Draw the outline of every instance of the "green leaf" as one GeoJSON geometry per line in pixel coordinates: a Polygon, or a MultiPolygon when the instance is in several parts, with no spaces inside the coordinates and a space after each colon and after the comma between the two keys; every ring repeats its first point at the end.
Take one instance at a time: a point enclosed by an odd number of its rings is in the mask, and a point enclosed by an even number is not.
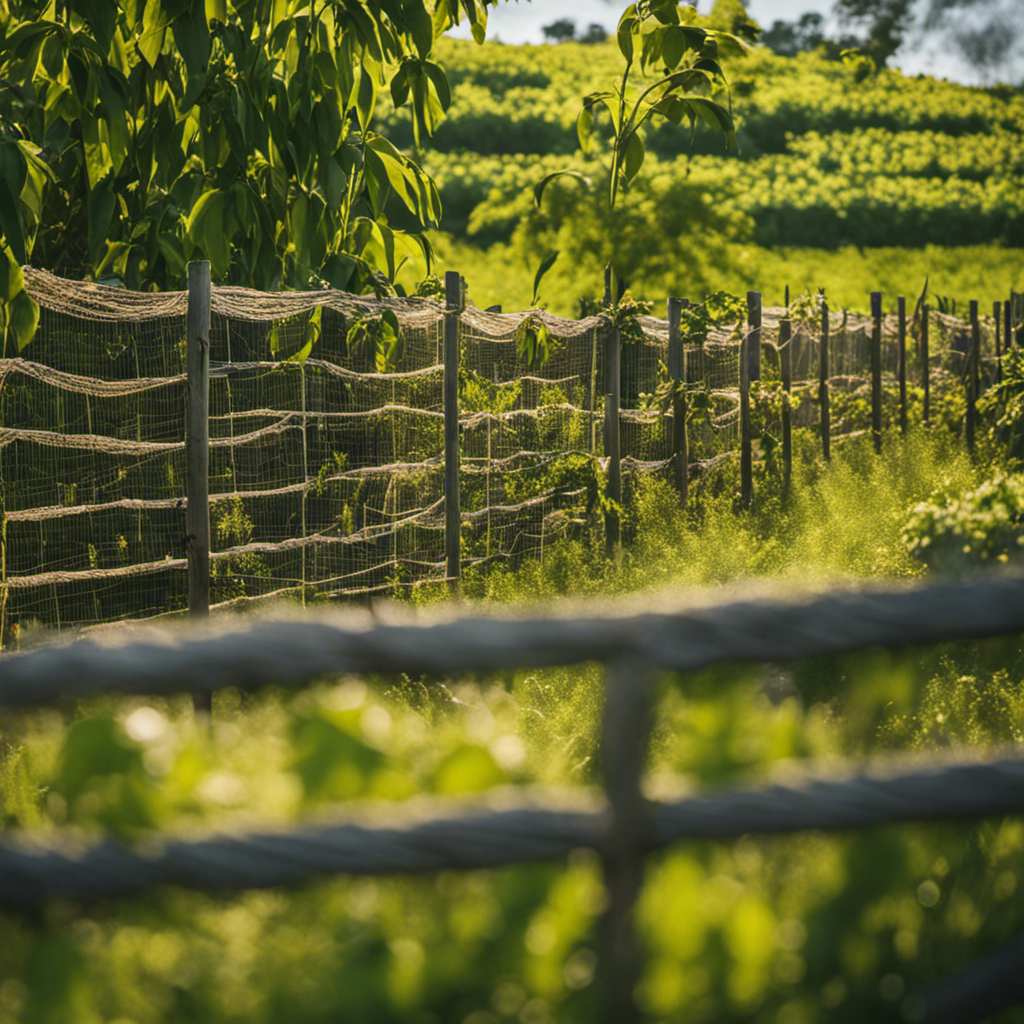
{"type": "MultiPolygon", "coordinates": [[[[311,312],[307,324],[305,344],[295,353],[285,361],[289,362],[304,363],[311,353],[314,347],[319,340],[321,335],[322,306],[317,305],[311,312]]],[[[271,338],[272,351],[276,351],[275,346],[275,339],[271,338]]],[[[271,334],[278,329],[276,322],[271,334]]]]}
{"type": "Polygon", "coordinates": [[[34,336],[39,324],[40,312],[38,303],[23,289],[16,293],[7,305],[7,314],[9,326],[14,336],[17,349],[19,353],[27,346],[34,336]]]}
{"type": "Polygon", "coordinates": [[[364,795],[370,790],[374,776],[388,764],[383,753],[365,741],[360,727],[361,707],[347,711],[319,710],[310,715],[296,719],[293,728],[293,741],[296,754],[291,766],[293,772],[299,777],[306,799],[346,800],[364,795]]]}
{"type": "Polygon", "coordinates": [[[404,339],[397,316],[392,310],[384,310],[381,315],[382,329],[378,336],[378,340],[376,364],[377,371],[381,373],[394,372],[400,366],[404,353],[404,339]]]}
{"type": "Polygon", "coordinates": [[[443,757],[434,771],[433,790],[440,795],[457,795],[479,792],[502,784],[507,781],[505,774],[498,765],[487,747],[477,744],[464,743],[443,757]]]}
{"type": "Polygon", "coordinates": [[[357,260],[345,253],[334,253],[329,256],[319,271],[321,277],[333,288],[343,291],[347,289],[357,269],[357,260]]]}
{"type": "Polygon", "coordinates": [[[434,29],[432,19],[424,4],[418,0],[406,0],[403,6],[403,11],[406,25],[420,59],[426,59],[432,50],[434,41],[434,29]]]}
{"type": "Polygon", "coordinates": [[[27,165],[23,155],[17,145],[12,143],[5,143],[0,146],[0,237],[12,251],[19,265],[26,262],[26,246],[20,207],[20,197],[27,172],[27,165]]]}
{"type": "Polygon", "coordinates": [[[105,52],[109,49],[117,25],[118,11],[118,5],[108,0],[74,0],[70,7],[87,21],[100,48],[105,52]]]}
{"type": "Polygon", "coordinates": [[[95,269],[103,255],[117,204],[117,199],[112,188],[112,176],[108,176],[98,183],[88,196],[87,206],[88,218],[88,238],[90,263],[95,269]]]}
{"type": "Polygon", "coordinates": [[[373,77],[364,67],[359,75],[358,90],[354,103],[354,107],[360,127],[363,132],[368,131],[371,121],[376,98],[376,84],[373,77]]]}
{"type": "Polygon", "coordinates": [[[531,301],[531,306],[537,306],[539,296],[538,294],[541,281],[554,264],[560,255],[559,251],[553,251],[547,255],[541,263],[535,275],[533,286],[533,295],[531,301]]]}
{"type": "Polygon", "coordinates": [[[534,194],[535,204],[539,209],[543,194],[549,183],[558,178],[564,176],[572,177],[580,182],[589,190],[592,180],[580,172],[573,170],[562,170],[547,175],[534,187],[534,194]]]}
{"type": "Polygon", "coordinates": [[[662,54],[665,66],[670,69],[676,68],[691,45],[690,39],[686,31],[681,26],[672,26],[666,30],[665,39],[662,54]]]}
{"type": "Polygon", "coordinates": [[[163,48],[167,26],[170,22],[164,12],[162,4],[153,0],[148,0],[144,10],[142,28],[137,44],[140,53],[150,68],[154,68],[163,48]]]}
{"type": "Polygon", "coordinates": [[[95,269],[96,276],[102,275],[109,267],[116,275],[123,275],[126,262],[133,245],[129,242],[106,240],[107,250],[101,261],[95,269]]]}
{"type": "Polygon", "coordinates": [[[215,276],[222,276],[227,270],[230,257],[230,239],[227,235],[228,221],[226,214],[228,195],[224,190],[213,189],[203,193],[196,202],[185,223],[185,230],[191,240],[211,262],[215,276]]]}
{"type": "Polygon", "coordinates": [[[644,161],[645,153],[645,147],[638,134],[634,132],[629,136],[622,162],[622,169],[624,184],[629,184],[637,175],[644,161]]]}
{"type": "Polygon", "coordinates": [[[401,64],[391,80],[390,87],[393,102],[396,108],[403,106],[408,100],[409,92],[408,69],[408,61],[401,64]]]}
{"type": "Polygon", "coordinates": [[[633,31],[638,24],[638,19],[634,16],[630,16],[627,10],[620,20],[617,30],[617,42],[620,50],[627,63],[632,63],[634,55],[633,31]]]}
{"type": "Polygon", "coordinates": [[[0,301],[6,305],[24,288],[22,267],[7,246],[0,242],[0,301]]]}
{"type": "Polygon", "coordinates": [[[588,151],[593,123],[593,115],[592,108],[585,105],[582,107],[577,119],[577,135],[581,151],[585,153],[588,151]]]}
{"type": "Polygon", "coordinates": [[[432,62],[423,61],[423,69],[431,84],[443,112],[447,112],[451,105],[451,91],[446,75],[440,66],[432,62]]]}

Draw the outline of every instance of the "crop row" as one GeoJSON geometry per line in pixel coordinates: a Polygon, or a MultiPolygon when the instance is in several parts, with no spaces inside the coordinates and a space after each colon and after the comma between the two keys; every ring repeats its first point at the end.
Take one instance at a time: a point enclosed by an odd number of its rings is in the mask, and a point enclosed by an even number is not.
{"type": "MultiPolygon", "coordinates": [[[[955,139],[994,132],[1019,135],[1024,129],[1024,97],[1004,91],[972,88],[924,76],[910,77],[888,70],[859,82],[845,65],[810,54],[785,59],[760,50],[728,66],[732,102],[738,120],[741,160],[790,149],[789,136],[876,128],[894,132],[937,132],[955,139]]],[[[576,148],[575,119],[583,94],[612,86],[621,74],[622,60],[615,46],[489,46],[482,49],[461,41],[441,40],[437,57],[446,67],[453,86],[453,103],[431,146],[442,151],[465,149],[480,153],[570,153],[576,148]]],[[[650,147],[664,156],[689,151],[689,133],[666,124],[651,133],[650,147]]],[[[400,145],[411,144],[412,134],[407,115],[396,115],[385,97],[378,112],[384,130],[400,145]]],[[[721,140],[711,131],[698,131],[693,152],[721,152],[721,140]]]]}
{"type": "MultiPolygon", "coordinates": [[[[902,245],[963,245],[998,241],[1009,242],[1024,235],[1024,174],[994,171],[982,181],[955,173],[940,176],[922,176],[928,162],[943,159],[943,147],[928,148],[935,135],[929,133],[907,146],[911,156],[904,162],[865,163],[847,155],[843,140],[836,140],[833,159],[814,150],[819,140],[797,140],[804,153],[766,156],[747,163],[705,156],[659,160],[651,156],[636,187],[653,201],[652,216],[659,202],[685,188],[697,193],[707,210],[732,220],[747,220],[748,235],[759,243],[833,247],[837,244],[886,245],[898,238],[902,245]]],[[[508,239],[518,221],[533,205],[533,186],[546,175],[569,165],[591,177],[591,189],[601,189],[606,173],[598,160],[572,161],[560,156],[516,157],[430,154],[425,163],[437,180],[445,209],[443,224],[451,233],[472,235],[482,242],[508,239]]],[[[549,192],[552,200],[558,189],[580,191],[582,186],[574,180],[549,192]]],[[[852,153],[858,153],[861,140],[853,137],[852,153]]]]}

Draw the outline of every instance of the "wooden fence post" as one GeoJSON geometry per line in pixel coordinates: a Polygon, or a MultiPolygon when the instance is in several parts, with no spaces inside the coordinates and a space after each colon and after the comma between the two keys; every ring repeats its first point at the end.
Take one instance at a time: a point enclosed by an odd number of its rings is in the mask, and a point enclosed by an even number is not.
{"type": "Polygon", "coordinates": [[[929,306],[923,303],[922,308],[921,335],[920,333],[921,350],[923,397],[923,421],[926,426],[930,421],[930,388],[929,365],[929,306]]]}
{"type": "Polygon", "coordinates": [[[621,377],[620,372],[621,349],[619,331],[610,318],[605,335],[605,452],[607,459],[607,487],[606,492],[610,505],[605,515],[606,551],[608,557],[618,560],[621,552],[621,527],[619,511],[622,497],[620,434],[621,377]]]}
{"type": "Polygon", "coordinates": [[[1014,340],[1012,334],[1012,305],[1009,300],[1005,300],[1003,305],[1004,325],[1004,332],[1005,346],[1008,353],[1014,347],[1014,340]]]}
{"type": "Polygon", "coordinates": [[[898,377],[900,401],[900,427],[901,435],[905,436],[907,431],[907,398],[906,375],[906,300],[904,296],[898,296],[897,300],[898,322],[898,377]]]}
{"type": "Polygon", "coordinates": [[[1001,332],[1001,303],[997,301],[993,304],[994,337],[996,361],[996,368],[995,379],[997,384],[1002,382],[1002,357],[1001,332]]]}
{"type": "Polygon", "coordinates": [[[791,481],[792,465],[791,401],[792,379],[792,331],[787,302],[786,316],[779,322],[779,341],[780,363],[783,391],[782,420],[783,486],[783,497],[788,496],[791,481]]]}
{"type": "Polygon", "coordinates": [[[760,331],[761,296],[759,292],[747,291],[747,328],[743,335],[740,351],[740,409],[741,507],[749,510],[752,500],[752,434],[750,400],[751,380],[759,377],[760,331]]]}
{"type": "Polygon", "coordinates": [[[882,400],[881,377],[881,341],[882,319],[882,296],[880,292],[870,293],[872,328],[870,355],[872,398],[872,435],[876,454],[880,454],[882,449],[882,400]]]}
{"type": "Polygon", "coordinates": [[[599,956],[601,997],[599,1019],[603,1024],[637,1024],[640,1017],[633,994],[640,976],[641,950],[635,922],[636,905],[643,879],[645,834],[648,826],[642,783],[651,724],[651,689],[653,682],[650,666],[637,658],[622,658],[606,665],[605,706],[602,721],[603,782],[608,803],[608,825],[602,856],[607,902],[601,926],[599,956]]]}
{"type": "Polygon", "coordinates": [[[978,301],[971,300],[969,306],[969,315],[971,327],[971,341],[966,360],[965,370],[966,382],[966,399],[965,436],[968,453],[973,458],[975,450],[976,409],[979,375],[980,330],[978,301]]]}
{"type": "Polygon", "coordinates": [[[748,291],[747,298],[749,332],[751,343],[748,347],[747,355],[749,368],[749,380],[758,382],[760,378],[762,327],[762,297],[760,292],[754,291],[748,291]]]}
{"type": "Polygon", "coordinates": [[[830,461],[830,406],[829,379],[830,375],[829,366],[829,312],[827,300],[822,295],[820,351],[819,356],[819,397],[821,421],[821,435],[823,456],[826,461],[830,461]]]}
{"type": "Polygon", "coordinates": [[[448,270],[445,275],[445,308],[443,328],[443,355],[444,375],[443,386],[444,408],[445,496],[445,531],[446,575],[451,596],[458,597],[461,592],[460,534],[461,530],[460,481],[459,397],[458,392],[459,360],[459,321],[462,305],[462,285],[460,272],[448,270]]]}
{"type": "MultiPolygon", "coordinates": [[[[186,467],[186,550],[190,617],[208,617],[210,601],[209,434],[209,355],[212,291],[210,262],[205,260],[189,262],[186,332],[186,408],[185,431],[186,467]]],[[[209,714],[212,707],[212,694],[208,692],[193,692],[193,701],[196,712],[209,714]]]]}
{"type": "Polygon", "coordinates": [[[685,378],[683,352],[683,343],[681,335],[681,313],[686,301],[676,297],[670,297],[667,302],[668,338],[668,373],[672,389],[672,426],[671,443],[674,477],[680,497],[680,504],[685,507],[688,497],[688,460],[687,407],[686,393],[683,389],[685,378]]]}

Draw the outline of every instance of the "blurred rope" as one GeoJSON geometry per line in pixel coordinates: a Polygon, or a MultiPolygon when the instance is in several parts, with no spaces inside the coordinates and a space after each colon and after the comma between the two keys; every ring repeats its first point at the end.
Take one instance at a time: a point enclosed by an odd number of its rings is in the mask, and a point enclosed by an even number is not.
{"type": "MultiPolygon", "coordinates": [[[[85,640],[0,656],[0,706],[30,706],[112,692],[156,695],[231,687],[249,689],[270,685],[300,686],[337,673],[400,673],[441,675],[572,664],[631,656],[643,658],[659,669],[689,672],[720,663],[782,661],[833,654],[878,646],[892,647],[1024,632],[1024,575],[1010,573],[950,582],[725,599],[698,607],[629,613],[608,611],[608,605],[580,605],[573,616],[555,610],[544,616],[514,619],[466,617],[447,622],[387,624],[334,617],[227,622],[218,633],[199,634],[170,630],[154,639],[112,644],[85,640]]],[[[658,598],[644,595],[645,609],[658,604],[658,598]]]]}
{"type": "MultiPolygon", "coordinates": [[[[580,847],[606,852],[608,810],[596,805],[556,806],[537,798],[529,805],[453,809],[451,803],[422,804],[419,813],[430,818],[400,825],[333,824],[196,839],[143,838],[133,848],[110,840],[76,848],[9,839],[0,846],[0,906],[30,911],[56,897],[84,903],[131,896],[162,883],[210,893],[298,885],[317,877],[335,874],[380,875],[494,868],[518,863],[561,859],[580,847]]],[[[985,763],[909,767],[886,773],[872,772],[844,778],[822,778],[762,788],[719,792],[648,805],[641,847],[647,853],[683,839],[734,839],[744,835],[840,830],[896,823],[973,818],[1024,811],[1024,760],[1007,759],[985,763]]]]}

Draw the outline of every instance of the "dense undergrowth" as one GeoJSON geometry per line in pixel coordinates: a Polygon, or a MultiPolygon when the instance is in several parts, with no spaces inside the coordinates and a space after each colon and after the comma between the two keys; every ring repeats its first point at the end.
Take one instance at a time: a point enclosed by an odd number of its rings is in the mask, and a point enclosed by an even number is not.
{"type": "MultiPolygon", "coordinates": [[[[569,864],[411,880],[338,879],[292,893],[253,893],[226,900],[162,890],[130,904],[84,912],[56,903],[37,921],[4,916],[0,963],[0,1021],[53,1022],[400,1022],[480,1024],[589,1021],[596,1007],[594,929],[601,902],[599,869],[592,855],[579,854],[569,864]]],[[[408,678],[328,681],[302,694],[217,695],[210,730],[196,727],[188,700],[96,700],[45,713],[2,718],[0,808],[9,833],[47,834],[59,827],[142,842],[160,830],[185,832],[343,813],[353,805],[434,795],[460,797],[523,783],[592,788],[597,780],[600,677],[594,666],[444,682],[408,678]]],[[[914,1019],[920,989],[1017,934],[1024,916],[1018,878],[1024,826],[1011,819],[978,825],[888,828],[857,835],[685,845],[651,859],[640,912],[648,954],[639,998],[655,1020],[800,1022],[914,1019]]],[[[864,438],[846,442],[827,468],[799,431],[792,494],[784,501],[777,478],[762,474],[753,511],[738,514],[731,471],[700,481],[685,512],[668,483],[636,482],[626,504],[626,549],[618,567],[604,561],[598,538],[561,541],[516,569],[466,578],[469,602],[521,606],[545,599],[622,595],[728,585],[800,587],[864,578],[903,578],[926,572],[903,536],[917,505],[970,492],[988,473],[963,455],[956,438],[942,428],[889,436],[879,459],[864,438]]],[[[662,681],[650,765],[651,792],[766,780],[777,770],[902,753],[973,753],[1021,739],[1020,644],[946,644],[923,652],[820,659],[771,669],[726,669],[662,681]]]]}

